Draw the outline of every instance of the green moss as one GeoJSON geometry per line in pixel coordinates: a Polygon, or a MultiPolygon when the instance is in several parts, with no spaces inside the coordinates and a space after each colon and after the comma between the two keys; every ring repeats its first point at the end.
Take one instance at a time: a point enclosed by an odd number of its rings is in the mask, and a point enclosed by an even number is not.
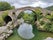
{"type": "Polygon", "coordinates": [[[33,21],[34,18],[32,18],[34,17],[29,14],[24,14],[23,18],[25,21],[29,21],[29,22],[33,21]]]}
{"type": "Polygon", "coordinates": [[[35,10],[35,15],[36,13],[37,17],[38,20],[44,16],[42,14],[44,13],[42,13],[40,8],[35,10]]]}
{"type": "Polygon", "coordinates": [[[0,17],[0,26],[3,26],[4,24],[4,20],[7,15],[8,15],[8,11],[4,11],[0,17]]]}
{"type": "Polygon", "coordinates": [[[22,16],[23,18],[24,12],[21,12],[18,16],[17,18],[20,19],[22,16]]]}
{"type": "Polygon", "coordinates": [[[4,11],[2,15],[3,20],[8,14],[8,11],[4,11]]]}
{"type": "Polygon", "coordinates": [[[34,13],[33,12],[30,14],[23,12],[21,12],[18,17],[18,19],[23,18],[25,22],[30,23],[34,23],[35,19],[34,18],[34,13]]]}
{"type": "Polygon", "coordinates": [[[37,15],[41,15],[41,9],[36,9],[35,11],[37,15]]]}
{"type": "Polygon", "coordinates": [[[4,21],[2,17],[0,15],[0,25],[1,27],[4,23],[4,21]]]}

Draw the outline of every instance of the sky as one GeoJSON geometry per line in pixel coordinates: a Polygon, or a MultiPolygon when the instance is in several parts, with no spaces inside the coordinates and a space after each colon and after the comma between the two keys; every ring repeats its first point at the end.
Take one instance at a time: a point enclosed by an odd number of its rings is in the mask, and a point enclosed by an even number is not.
{"type": "Polygon", "coordinates": [[[27,6],[38,7],[42,7],[43,8],[53,5],[53,0],[0,0],[0,1],[4,1],[8,2],[13,6],[15,6],[15,8],[19,8],[27,6]]]}

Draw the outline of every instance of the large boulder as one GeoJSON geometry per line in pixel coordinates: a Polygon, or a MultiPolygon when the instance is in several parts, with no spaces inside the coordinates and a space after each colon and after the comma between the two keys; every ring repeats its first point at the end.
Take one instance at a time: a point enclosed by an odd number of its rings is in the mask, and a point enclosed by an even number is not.
{"type": "Polygon", "coordinates": [[[9,30],[7,26],[4,26],[0,27],[0,40],[5,40],[5,38],[7,38],[14,32],[11,30],[9,30]]]}
{"type": "Polygon", "coordinates": [[[0,40],[5,40],[5,36],[0,36],[0,40]]]}
{"type": "Polygon", "coordinates": [[[5,35],[5,38],[8,38],[13,32],[14,31],[10,30],[5,34],[4,32],[3,35],[5,35]]]}
{"type": "Polygon", "coordinates": [[[9,29],[13,29],[13,22],[11,20],[10,23],[9,21],[7,25],[6,25],[9,29]]]}
{"type": "Polygon", "coordinates": [[[0,34],[4,32],[8,32],[8,30],[6,26],[2,26],[1,28],[0,26],[0,34]]]}
{"type": "Polygon", "coordinates": [[[14,24],[14,28],[15,27],[23,23],[24,21],[24,19],[22,18],[18,19],[17,19],[14,24]]]}
{"type": "Polygon", "coordinates": [[[10,30],[9,29],[8,34],[12,34],[13,32],[14,31],[10,30]]]}

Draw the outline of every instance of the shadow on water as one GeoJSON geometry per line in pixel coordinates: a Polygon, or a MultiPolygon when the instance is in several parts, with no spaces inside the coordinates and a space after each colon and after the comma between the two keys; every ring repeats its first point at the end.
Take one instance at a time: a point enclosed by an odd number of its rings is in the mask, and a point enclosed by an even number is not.
{"type": "Polygon", "coordinates": [[[30,40],[35,40],[38,35],[39,31],[37,30],[37,26],[35,25],[33,25],[33,32],[35,36],[33,36],[35,37],[30,40]]]}

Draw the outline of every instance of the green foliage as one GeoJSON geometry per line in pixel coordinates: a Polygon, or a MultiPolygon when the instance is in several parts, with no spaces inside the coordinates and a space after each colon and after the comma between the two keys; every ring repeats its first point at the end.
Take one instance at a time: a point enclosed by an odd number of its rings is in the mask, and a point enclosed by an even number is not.
{"type": "Polygon", "coordinates": [[[46,15],[45,17],[51,21],[53,21],[53,15],[46,15]]]}
{"type": "Polygon", "coordinates": [[[35,11],[37,15],[41,15],[41,9],[36,9],[35,11]]]}
{"type": "Polygon", "coordinates": [[[38,20],[40,22],[41,27],[40,26],[38,26],[40,29],[39,30],[44,30],[44,31],[53,32],[53,13],[50,14],[49,13],[46,13],[46,15],[45,16],[42,16],[42,18],[40,18],[41,17],[41,15],[38,15],[38,20]],[[40,20],[41,20],[41,21],[40,20]],[[44,25],[44,26],[43,26],[44,25]],[[41,28],[42,27],[42,28],[41,28]]]}
{"type": "Polygon", "coordinates": [[[43,25],[44,25],[45,22],[44,21],[40,21],[40,24],[43,25]]]}
{"type": "Polygon", "coordinates": [[[53,24],[49,23],[45,24],[43,25],[45,25],[44,28],[46,31],[53,32],[53,24]]]}
{"type": "Polygon", "coordinates": [[[47,9],[53,11],[53,6],[50,6],[45,9],[47,9]]]}
{"type": "Polygon", "coordinates": [[[23,16],[23,20],[24,19],[26,23],[27,20],[30,24],[31,23],[34,21],[34,16],[33,18],[32,14],[28,14],[26,12],[23,16]]]}
{"type": "Polygon", "coordinates": [[[10,9],[15,9],[14,5],[13,7],[12,5],[10,9]]]}
{"type": "Polygon", "coordinates": [[[9,9],[14,9],[14,7],[12,7],[9,3],[5,2],[0,2],[0,11],[11,10],[9,9]]]}
{"type": "MultiPolygon", "coordinates": [[[[36,28],[35,26],[33,30],[35,32],[33,32],[35,36],[35,37],[29,40],[43,40],[48,37],[52,37],[53,39],[53,33],[46,32],[38,31],[36,28]]],[[[13,35],[12,35],[8,38],[5,40],[16,40],[14,39],[19,40],[25,40],[23,39],[19,36],[17,32],[17,28],[16,28],[14,29],[13,30],[13,35]]]]}
{"type": "Polygon", "coordinates": [[[43,16],[41,12],[41,9],[40,8],[35,10],[35,15],[36,13],[37,17],[38,20],[42,18],[43,16]]]}
{"type": "Polygon", "coordinates": [[[53,25],[52,23],[50,30],[51,31],[53,32],[53,25]]]}
{"type": "Polygon", "coordinates": [[[44,28],[46,31],[50,31],[49,30],[51,26],[49,23],[45,23],[47,24],[43,24],[45,25],[44,28]]]}
{"type": "Polygon", "coordinates": [[[40,29],[42,30],[42,29],[49,32],[53,32],[53,21],[49,20],[52,19],[50,17],[52,16],[48,17],[47,18],[40,21],[39,21],[41,26],[44,27],[40,29]],[[42,26],[43,25],[45,26],[42,26]]]}
{"type": "Polygon", "coordinates": [[[8,14],[8,11],[4,11],[2,15],[3,20],[8,14]]]}
{"type": "Polygon", "coordinates": [[[30,14],[22,12],[21,13],[18,17],[19,18],[23,17],[21,18],[23,18],[25,22],[30,23],[31,23],[33,26],[35,22],[35,18],[37,22],[38,19],[39,24],[37,25],[41,25],[36,28],[39,30],[38,28],[41,28],[39,29],[46,31],[53,32],[53,12],[50,13],[52,14],[48,13],[48,10],[47,12],[44,17],[42,12],[41,14],[41,9],[36,9],[35,12],[33,12],[30,14]]]}
{"type": "Polygon", "coordinates": [[[4,21],[2,17],[0,15],[0,26],[4,25],[4,21]]]}
{"type": "Polygon", "coordinates": [[[34,23],[35,20],[34,17],[35,16],[33,12],[29,14],[24,12],[21,12],[18,17],[18,19],[23,18],[25,22],[33,24],[31,23],[34,23]]]}
{"type": "Polygon", "coordinates": [[[21,12],[18,16],[17,18],[20,19],[22,16],[23,18],[24,12],[21,12]]]}
{"type": "Polygon", "coordinates": [[[0,26],[3,26],[5,22],[4,21],[5,17],[8,15],[8,11],[4,11],[0,17],[0,26]]]}

